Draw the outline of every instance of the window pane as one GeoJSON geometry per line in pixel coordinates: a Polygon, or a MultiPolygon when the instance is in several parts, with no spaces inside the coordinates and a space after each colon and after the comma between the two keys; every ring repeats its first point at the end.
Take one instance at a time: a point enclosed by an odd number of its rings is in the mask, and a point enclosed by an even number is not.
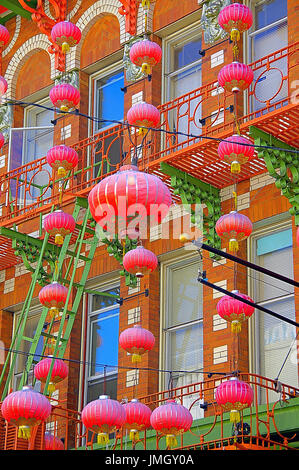
{"type": "Polygon", "coordinates": [[[201,49],[201,39],[198,38],[183,45],[176,48],[174,54],[174,66],[175,70],[176,70],[196,61],[200,58],[199,52],[201,49]]]}
{"type": "Polygon", "coordinates": [[[92,376],[104,373],[103,365],[110,365],[116,367],[107,367],[106,373],[110,373],[114,370],[117,370],[118,360],[119,312],[119,307],[100,314],[92,319],[91,328],[91,355],[90,359],[91,363],[90,368],[90,375],[92,376]]]}
{"type": "Polygon", "coordinates": [[[117,399],[117,377],[114,376],[113,378],[107,378],[105,382],[104,382],[103,378],[100,382],[95,382],[89,383],[88,387],[87,398],[87,403],[88,403],[99,398],[99,396],[104,394],[110,396],[111,399],[117,399]]]}
{"type": "MultiPolygon", "coordinates": [[[[117,304],[116,299],[116,298],[103,295],[99,295],[95,294],[96,295],[92,295],[92,300],[91,311],[98,311],[98,310],[106,308],[113,305],[117,304]]],[[[105,291],[105,293],[117,296],[119,296],[120,292],[120,288],[116,287],[107,291],[105,291]]]]}
{"type": "MultiPolygon", "coordinates": [[[[202,337],[203,325],[200,323],[187,328],[183,328],[168,332],[171,351],[170,354],[170,369],[174,371],[194,370],[201,369],[203,365],[203,346],[202,337]]],[[[175,371],[174,375],[178,375],[175,371]]]]}
{"type": "Polygon", "coordinates": [[[256,6],[255,11],[255,18],[256,30],[260,29],[277,21],[287,16],[287,0],[267,0],[261,4],[256,6]]]}
{"type": "MultiPolygon", "coordinates": [[[[96,100],[97,118],[109,121],[111,119],[112,121],[117,120],[123,120],[124,114],[124,96],[121,89],[124,85],[124,76],[123,71],[119,71],[111,75],[96,81],[96,100]]],[[[112,125],[112,122],[97,123],[96,129],[100,129],[112,125]]]]}

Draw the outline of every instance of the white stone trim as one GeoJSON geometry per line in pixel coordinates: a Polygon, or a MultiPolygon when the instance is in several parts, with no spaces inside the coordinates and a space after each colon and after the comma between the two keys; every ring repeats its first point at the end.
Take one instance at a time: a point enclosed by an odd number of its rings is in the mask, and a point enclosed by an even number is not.
{"type": "Polygon", "coordinates": [[[6,47],[2,53],[2,57],[4,57],[11,51],[17,40],[18,39],[21,27],[21,17],[22,16],[18,15],[16,17],[16,25],[14,34],[12,38],[9,42],[8,46],[6,47]]]}
{"type": "MultiPolygon", "coordinates": [[[[227,290],[227,280],[222,280],[218,282],[213,283],[215,284],[213,285],[217,285],[217,286],[222,288],[226,290],[227,290]]],[[[213,299],[219,298],[223,296],[224,294],[222,292],[215,290],[213,290],[213,299]]]]}
{"type": "Polygon", "coordinates": [[[217,347],[213,349],[213,364],[217,364],[227,362],[228,358],[228,346],[226,345],[222,345],[224,346],[217,347]]]}

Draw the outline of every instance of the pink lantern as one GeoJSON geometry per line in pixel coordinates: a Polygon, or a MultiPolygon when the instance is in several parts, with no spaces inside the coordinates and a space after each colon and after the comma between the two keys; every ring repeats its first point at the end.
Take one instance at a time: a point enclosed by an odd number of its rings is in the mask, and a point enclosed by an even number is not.
{"type": "Polygon", "coordinates": [[[254,76],[252,69],[248,65],[234,61],[221,69],[218,75],[218,81],[219,85],[227,91],[232,92],[236,92],[243,91],[248,88],[251,84],[253,80],[254,76]]]}
{"type": "MultiPolygon", "coordinates": [[[[216,307],[218,313],[220,317],[229,322],[231,322],[231,326],[232,332],[237,333],[241,332],[241,324],[250,317],[251,317],[254,312],[254,307],[251,306],[230,296],[226,295],[219,300],[216,307]]],[[[231,292],[247,300],[253,302],[251,298],[245,294],[239,293],[238,289],[231,292]]]]}
{"type": "Polygon", "coordinates": [[[76,107],[80,100],[80,93],[78,89],[68,83],[61,83],[63,84],[58,84],[53,87],[50,91],[49,96],[54,106],[58,108],[62,111],[66,112],[76,107]]]}
{"type": "Polygon", "coordinates": [[[81,38],[81,32],[79,28],[74,24],[68,21],[63,21],[56,23],[53,27],[51,31],[51,36],[53,41],[61,47],[63,52],[65,53],[69,52],[70,48],[76,45],[80,42],[81,38]]]}
{"type": "Polygon", "coordinates": [[[158,109],[154,106],[150,104],[144,102],[140,102],[131,107],[127,113],[127,119],[128,123],[132,126],[139,126],[139,134],[141,135],[145,134],[148,130],[147,128],[156,128],[160,120],[160,113],[158,109]]]}
{"type": "Polygon", "coordinates": [[[4,26],[0,24],[0,47],[4,47],[8,43],[10,35],[8,29],[4,26]]]}
{"type": "Polygon", "coordinates": [[[59,311],[64,308],[67,298],[68,293],[68,289],[64,286],[55,281],[54,282],[45,286],[40,290],[39,295],[39,300],[42,305],[50,309],[49,313],[52,318],[59,314],[59,311]]]}
{"type": "Polygon", "coordinates": [[[231,173],[239,173],[241,169],[241,165],[252,159],[255,151],[253,142],[245,137],[238,135],[233,135],[233,136],[226,138],[222,141],[220,143],[218,147],[218,153],[221,159],[226,162],[231,164],[231,173]]]}
{"type": "Polygon", "coordinates": [[[245,5],[237,3],[233,3],[223,8],[220,12],[218,18],[218,22],[221,27],[228,33],[233,41],[238,41],[240,38],[240,33],[243,33],[251,27],[253,22],[253,18],[251,10],[245,5]]]}
{"type": "Polygon", "coordinates": [[[138,213],[140,223],[150,216],[153,221],[161,222],[168,212],[172,202],[171,194],[168,188],[157,176],[146,173],[140,172],[136,166],[130,165],[125,165],[116,173],[106,177],[95,186],[91,191],[88,197],[89,208],[94,219],[102,227],[120,218],[119,226],[122,220],[124,228],[127,227],[130,218],[134,219],[138,213]]]}
{"type": "Polygon", "coordinates": [[[45,422],[50,415],[51,411],[51,405],[49,401],[45,396],[34,390],[29,386],[24,386],[22,390],[10,393],[4,400],[1,407],[1,412],[5,420],[18,427],[18,437],[26,439],[30,439],[31,433],[31,428],[43,422],[45,422]]]}
{"type": "Polygon", "coordinates": [[[229,251],[238,251],[239,247],[239,242],[247,238],[251,233],[253,228],[252,223],[248,217],[235,211],[231,211],[231,212],[220,217],[217,221],[215,227],[216,232],[220,238],[224,239],[225,241],[229,241],[229,251]]]}
{"type": "Polygon", "coordinates": [[[6,93],[8,86],[6,79],[4,77],[0,76],[0,95],[4,95],[6,93]]]}
{"type": "Polygon", "coordinates": [[[140,67],[143,73],[150,75],[151,73],[152,67],[159,63],[161,60],[162,54],[162,50],[160,46],[156,43],[145,39],[146,40],[139,41],[132,45],[130,52],[130,59],[132,63],[140,67]]]}
{"type": "Polygon", "coordinates": [[[132,355],[132,362],[134,363],[141,362],[141,355],[153,349],[155,342],[155,338],[153,334],[148,330],[143,328],[139,325],[135,325],[131,328],[128,328],[121,333],[119,337],[119,343],[122,348],[126,351],[132,355]]]}
{"type": "Polygon", "coordinates": [[[165,404],[158,407],[153,411],[150,419],[152,427],[157,431],[166,436],[166,445],[169,449],[177,445],[176,435],[178,435],[188,431],[191,427],[193,420],[193,418],[189,410],[182,405],[178,404],[175,400],[168,400],[165,404]]]}
{"type": "Polygon", "coordinates": [[[126,415],[124,407],[117,401],[111,399],[106,395],[102,395],[97,399],[87,404],[82,410],[81,417],[84,426],[98,434],[97,439],[98,444],[109,444],[109,435],[115,428],[117,429],[121,428],[125,421],[126,415]]]}
{"type": "Polygon", "coordinates": [[[75,228],[76,223],[74,219],[71,215],[64,212],[60,210],[58,210],[49,214],[45,217],[43,226],[46,232],[51,236],[55,236],[55,244],[62,245],[65,237],[73,232],[75,228]]]}
{"type": "Polygon", "coordinates": [[[44,450],[65,450],[64,444],[61,439],[57,438],[59,437],[55,437],[49,432],[45,432],[44,437],[44,450]]]}
{"type": "Polygon", "coordinates": [[[0,150],[2,148],[5,142],[5,139],[2,133],[0,133],[0,150]]]}
{"type": "Polygon", "coordinates": [[[230,421],[234,423],[240,422],[240,415],[239,411],[251,406],[254,398],[254,394],[252,389],[248,383],[241,381],[235,377],[231,377],[228,381],[223,382],[216,388],[215,395],[215,399],[218,405],[222,407],[225,412],[230,411],[230,421]]]}
{"type": "Polygon", "coordinates": [[[65,145],[57,145],[52,148],[48,151],[46,156],[48,164],[54,169],[58,169],[58,176],[62,177],[66,176],[67,172],[73,169],[77,166],[78,162],[78,155],[76,151],[72,148],[65,145]]]}
{"type": "MultiPolygon", "coordinates": [[[[55,385],[65,379],[68,375],[68,366],[63,360],[55,358],[54,361],[50,380],[48,386],[48,391],[50,396],[56,389],[55,385]]],[[[43,383],[46,383],[50,368],[53,361],[53,357],[51,356],[41,360],[40,362],[35,365],[34,370],[34,374],[35,378],[43,383]]]]}
{"type": "Polygon", "coordinates": [[[139,440],[139,432],[147,429],[151,426],[150,419],[152,412],[150,408],[136,399],[132,399],[131,401],[122,405],[124,407],[126,416],[125,419],[124,428],[130,430],[130,439],[134,442],[139,440]]]}
{"type": "Polygon", "coordinates": [[[149,250],[145,249],[143,246],[139,246],[134,249],[127,252],[123,258],[123,266],[126,271],[132,274],[136,275],[136,277],[143,277],[145,273],[152,272],[157,268],[158,264],[158,260],[155,254],[149,250]]]}

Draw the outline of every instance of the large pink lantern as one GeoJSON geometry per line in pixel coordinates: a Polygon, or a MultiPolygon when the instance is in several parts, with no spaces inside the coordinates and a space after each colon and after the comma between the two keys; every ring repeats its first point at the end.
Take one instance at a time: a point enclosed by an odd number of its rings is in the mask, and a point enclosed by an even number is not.
{"type": "Polygon", "coordinates": [[[73,232],[75,228],[76,223],[74,219],[71,215],[60,210],[58,210],[49,214],[45,217],[43,225],[46,232],[51,236],[55,236],[55,244],[62,245],[65,237],[73,232]]]}
{"type": "Polygon", "coordinates": [[[125,270],[131,274],[133,274],[137,277],[142,277],[149,272],[153,272],[157,268],[158,264],[158,259],[154,253],[146,249],[142,246],[139,246],[134,249],[127,252],[123,258],[123,266],[125,270]]]}
{"type": "Polygon", "coordinates": [[[230,411],[230,421],[234,423],[240,422],[240,411],[252,405],[254,397],[253,391],[249,384],[245,382],[241,381],[236,377],[232,377],[226,381],[221,383],[216,389],[215,395],[215,399],[218,405],[222,407],[225,412],[230,411]]]}
{"type": "Polygon", "coordinates": [[[158,407],[153,411],[150,419],[152,427],[157,431],[166,436],[166,446],[169,448],[175,447],[177,444],[176,435],[178,435],[188,431],[191,427],[193,421],[193,417],[188,409],[182,405],[178,404],[175,400],[168,400],[165,404],[158,407]]]}
{"type": "Polygon", "coordinates": [[[64,444],[61,439],[53,435],[49,432],[45,432],[44,437],[44,450],[65,450],[65,448],[64,444]]]}
{"type": "Polygon", "coordinates": [[[172,203],[171,195],[168,188],[157,176],[142,172],[138,170],[137,166],[129,165],[125,165],[116,173],[106,177],[95,186],[90,192],[88,198],[89,208],[94,219],[100,226],[104,227],[118,219],[118,225],[123,224],[123,228],[126,228],[130,220],[138,216],[138,220],[141,224],[147,217],[151,217],[152,221],[159,222],[166,216],[172,203]]]}
{"type": "Polygon", "coordinates": [[[54,106],[58,108],[62,111],[66,112],[76,107],[80,100],[80,93],[78,89],[68,83],[62,83],[54,86],[50,91],[49,96],[54,106]]]}
{"type": "Polygon", "coordinates": [[[0,76],[0,96],[4,95],[6,93],[8,86],[6,79],[4,77],[0,76]]]}
{"type": "MultiPolygon", "coordinates": [[[[249,318],[251,317],[254,312],[254,307],[251,306],[239,300],[225,294],[219,301],[216,306],[218,314],[220,315],[220,317],[229,322],[231,322],[231,328],[232,332],[237,333],[241,332],[241,324],[249,318]]],[[[239,293],[238,289],[231,292],[246,300],[253,302],[251,298],[245,294],[239,293]]]]}
{"type": "Polygon", "coordinates": [[[64,53],[69,52],[70,48],[76,45],[80,42],[81,38],[81,32],[79,28],[74,24],[68,21],[63,21],[56,23],[53,27],[51,31],[51,36],[53,41],[61,47],[64,53]]]}
{"type": "Polygon", "coordinates": [[[160,113],[158,109],[154,106],[148,103],[141,102],[132,106],[127,113],[127,120],[130,125],[133,126],[139,127],[139,134],[145,134],[148,130],[148,128],[156,128],[160,120],[160,113]]]}
{"type": "Polygon", "coordinates": [[[143,328],[139,325],[134,325],[134,327],[125,329],[119,336],[119,343],[122,348],[130,354],[132,355],[132,362],[136,363],[141,361],[141,356],[147,352],[152,350],[154,346],[155,342],[155,338],[153,334],[148,330],[143,328]]]}
{"type": "Polygon", "coordinates": [[[1,24],[0,25],[0,47],[4,47],[8,43],[10,35],[9,36],[9,32],[7,28],[1,24]]]}
{"type": "Polygon", "coordinates": [[[130,59],[132,63],[140,67],[143,73],[150,75],[152,70],[152,66],[154,66],[161,61],[162,53],[162,49],[158,44],[147,39],[139,41],[132,45],[130,52],[130,59]]]}
{"type": "Polygon", "coordinates": [[[78,155],[76,151],[72,148],[65,145],[58,145],[51,148],[47,153],[46,159],[48,163],[53,169],[57,169],[58,176],[62,177],[66,176],[67,172],[73,169],[77,166],[78,162],[78,155]]]}
{"type": "Polygon", "coordinates": [[[253,142],[245,137],[236,134],[227,138],[220,142],[218,149],[218,153],[220,158],[226,162],[231,164],[231,174],[239,173],[241,169],[241,165],[252,159],[255,151],[253,142]]]}
{"type": "Polygon", "coordinates": [[[51,356],[43,359],[35,365],[34,370],[34,374],[35,378],[43,383],[46,383],[47,379],[51,366],[53,361],[53,366],[49,383],[48,388],[49,395],[52,395],[56,388],[56,384],[60,382],[65,379],[68,375],[68,366],[63,360],[55,358],[54,360],[51,356]]]}
{"type": "Polygon", "coordinates": [[[63,309],[67,300],[68,290],[66,287],[60,284],[56,281],[52,282],[52,283],[45,286],[40,290],[39,295],[39,300],[41,304],[45,307],[49,309],[49,313],[52,318],[59,314],[59,311],[63,309]]]}
{"type": "Polygon", "coordinates": [[[121,428],[125,421],[126,415],[124,407],[118,401],[111,399],[106,395],[102,395],[97,399],[87,404],[82,411],[81,418],[84,425],[87,428],[97,433],[97,442],[100,444],[109,444],[109,434],[115,430],[121,428]]]}
{"type": "Polygon", "coordinates": [[[218,75],[218,81],[219,85],[227,91],[235,93],[236,92],[243,91],[248,88],[251,84],[253,80],[254,76],[252,69],[246,64],[235,61],[221,68],[221,69],[218,75]]]}
{"type": "Polygon", "coordinates": [[[139,432],[147,429],[151,426],[150,419],[152,411],[149,407],[142,403],[137,400],[139,399],[132,399],[130,402],[123,404],[125,411],[126,416],[125,418],[125,422],[123,426],[126,430],[127,428],[130,432],[130,438],[133,442],[139,440],[139,432]]]}
{"type": "Polygon", "coordinates": [[[233,3],[223,8],[220,12],[218,16],[218,22],[221,27],[228,33],[233,41],[238,41],[240,38],[240,33],[242,33],[249,29],[252,25],[253,21],[253,16],[251,10],[245,5],[237,3],[233,3]]]}
{"type": "Polygon", "coordinates": [[[1,407],[1,412],[5,420],[18,427],[18,437],[30,439],[31,433],[31,428],[43,422],[45,422],[50,415],[51,411],[51,405],[49,401],[45,396],[34,390],[29,386],[24,386],[22,390],[10,393],[4,400],[1,407]]]}
{"type": "Polygon", "coordinates": [[[239,242],[247,238],[251,233],[253,228],[252,223],[248,217],[235,211],[231,211],[231,212],[220,217],[217,221],[215,227],[216,232],[220,238],[224,240],[229,242],[229,250],[234,252],[239,250],[239,242]]]}

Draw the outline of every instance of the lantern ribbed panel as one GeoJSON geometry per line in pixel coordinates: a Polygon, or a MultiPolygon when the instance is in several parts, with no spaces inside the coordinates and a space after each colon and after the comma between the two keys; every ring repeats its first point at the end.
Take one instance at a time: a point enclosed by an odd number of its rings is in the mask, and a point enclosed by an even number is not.
{"type": "Polygon", "coordinates": [[[0,95],[4,95],[6,93],[8,86],[6,79],[4,77],[0,76],[0,95]]]}
{"type": "MultiPolygon", "coordinates": [[[[54,362],[50,381],[53,383],[57,383],[65,379],[68,375],[68,366],[63,360],[55,358],[54,362]]],[[[40,362],[35,365],[34,370],[34,375],[36,379],[42,382],[46,382],[47,378],[52,362],[52,358],[49,357],[41,360],[40,362]]]]}
{"type": "Polygon", "coordinates": [[[153,334],[149,330],[145,329],[138,325],[134,325],[132,328],[128,328],[121,333],[119,337],[119,343],[121,347],[125,350],[130,353],[143,354],[144,352],[152,350],[154,346],[155,342],[155,338],[153,334]]]}
{"type": "Polygon", "coordinates": [[[58,168],[61,166],[67,170],[73,169],[77,166],[78,162],[78,155],[76,151],[70,147],[63,145],[57,145],[52,148],[48,151],[46,156],[48,164],[53,168],[58,168]]]}
{"type": "Polygon", "coordinates": [[[47,432],[45,432],[44,439],[44,450],[65,450],[63,442],[58,437],[54,437],[51,433],[47,432]]]}
{"type": "Polygon", "coordinates": [[[81,38],[81,32],[79,28],[74,24],[68,21],[63,21],[55,24],[51,31],[51,36],[53,41],[57,44],[61,46],[63,43],[67,43],[70,47],[74,46],[80,42],[81,38]]]}
{"type": "MultiPolygon", "coordinates": [[[[218,302],[216,307],[219,315],[223,318],[228,321],[230,321],[230,317],[234,319],[240,316],[249,317],[254,313],[254,307],[242,302],[227,295],[224,295],[218,302]]],[[[238,296],[243,298],[246,300],[253,302],[253,301],[248,295],[240,293],[235,291],[238,296]]]]}
{"type": "Polygon", "coordinates": [[[149,250],[145,249],[145,248],[141,246],[127,252],[123,258],[123,266],[126,271],[132,274],[150,272],[154,271],[157,267],[158,263],[158,260],[155,254],[149,250]]]}
{"type": "Polygon", "coordinates": [[[218,23],[226,32],[230,33],[233,28],[237,29],[241,33],[247,30],[251,27],[253,22],[253,18],[251,10],[246,6],[242,4],[236,3],[227,6],[223,8],[220,12],[218,16],[218,23]]]}
{"type": "Polygon", "coordinates": [[[162,405],[157,408],[152,412],[150,421],[153,428],[163,434],[177,434],[182,433],[188,431],[191,427],[193,420],[192,416],[189,410],[183,406],[177,403],[173,400],[169,400],[166,404],[162,405]]]}
{"type": "Polygon", "coordinates": [[[130,58],[131,62],[140,67],[145,63],[149,64],[151,66],[155,65],[161,61],[162,54],[162,50],[160,46],[156,43],[148,40],[143,40],[137,42],[133,44],[130,50],[130,58]]]}
{"type": "Polygon", "coordinates": [[[22,390],[10,393],[4,400],[1,407],[1,412],[4,418],[9,422],[16,425],[24,425],[28,423],[28,425],[32,426],[46,420],[49,416],[51,412],[51,405],[48,399],[43,395],[33,390],[31,387],[25,386],[22,390]]]}
{"type": "Polygon", "coordinates": [[[237,410],[241,410],[249,406],[253,403],[254,395],[253,391],[249,384],[246,383],[235,378],[226,381],[221,383],[217,388],[215,394],[215,399],[218,405],[222,406],[225,411],[237,410]]]}
{"type": "Polygon", "coordinates": [[[229,240],[233,238],[240,241],[248,237],[251,233],[253,228],[250,219],[246,216],[237,212],[238,211],[233,211],[228,214],[221,216],[217,221],[215,227],[216,232],[220,238],[222,238],[225,240],[229,240]]]}
{"type": "Polygon", "coordinates": [[[63,84],[58,84],[53,87],[50,91],[49,96],[51,101],[56,108],[61,108],[61,106],[65,106],[69,109],[75,108],[78,104],[80,100],[80,94],[79,90],[70,84],[66,83],[61,83],[63,84]]]}
{"type": "Polygon", "coordinates": [[[137,400],[133,400],[130,402],[122,405],[125,410],[125,420],[124,427],[128,429],[132,429],[133,428],[140,431],[149,428],[151,425],[150,419],[152,411],[149,407],[142,403],[137,400]]]}
{"type": "Polygon", "coordinates": [[[134,105],[128,110],[127,115],[127,120],[130,125],[138,126],[143,127],[156,128],[160,120],[160,113],[158,109],[154,106],[148,103],[142,102],[134,105]]]}
{"type": "Polygon", "coordinates": [[[221,159],[231,164],[233,161],[237,161],[242,164],[252,159],[255,151],[253,142],[245,137],[237,135],[233,135],[221,141],[218,147],[218,153],[221,159]]]}
{"type": "Polygon", "coordinates": [[[8,42],[10,37],[8,29],[4,26],[0,24],[0,45],[1,47],[5,46],[8,42]]]}
{"type": "Polygon", "coordinates": [[[218,81],[219,85],[229,92],[234,91],[241,91],[247,89],[253,81],[254,75],[252,69],[248,65],[235,61],[221,68],[221,69],[218,75],[218,81]]]}
{"type": "Polygon", "coordinates": [[[2,133],[0,133],[0,150],[2,148],[5,142],[5,139],[2,133]]]}
{"type": "Polygon", "coordinates": [[[114,427],[119,428],[124,424],[126,415],[123,407],[118,401],[107,398],[109,397],[104,398],[100,398],[91,402],[86,405],[82,411],[81,418],[84,425],[88,428],[98,433],[104,432],[108,432],[114,428],[114,427]]]}
{"type": "Polygon", "coordinates": [[[56,211],[47,215],[44,220],[43,224],[44,228],[50,235],[54,235],[58,233],[65,235],[69,234],[73,232],[75,228],[75,224],[76,224],[74,219],[71,215],[66,213],[62,211],[56,211]]]}
{"type": "Polygon", "coordinates": [[[96,222],[103,225],[107,222],[102,221],[104,212],[108,212],[110,218],[124,216],[125,211],[129,215],[134,215],[136,211],[140,211],[140,206],[145,209],[140,214],[140,219],[149,216],[153,205],[160,206],[161,212],[154,215],[153,219],[160,220],[164,218],[168,212],[172,202],[171,194],[167,186],[156,176],[138,171],[137,167],[130,165],[125,165],[116,173],[105,178],[94,187],[90,192],[88,199],[89,207],[92,215],[96,222]]]}
{"type": "Polygon", "coordinates": [[[40,290],[39,295],[39,300],[41,304],[48,308],[56,307],[61,310],[64,306],[67,298],[68,293],[68,289],[64,286],[56,282],[54,282],[45,286],[40,290]]]}

